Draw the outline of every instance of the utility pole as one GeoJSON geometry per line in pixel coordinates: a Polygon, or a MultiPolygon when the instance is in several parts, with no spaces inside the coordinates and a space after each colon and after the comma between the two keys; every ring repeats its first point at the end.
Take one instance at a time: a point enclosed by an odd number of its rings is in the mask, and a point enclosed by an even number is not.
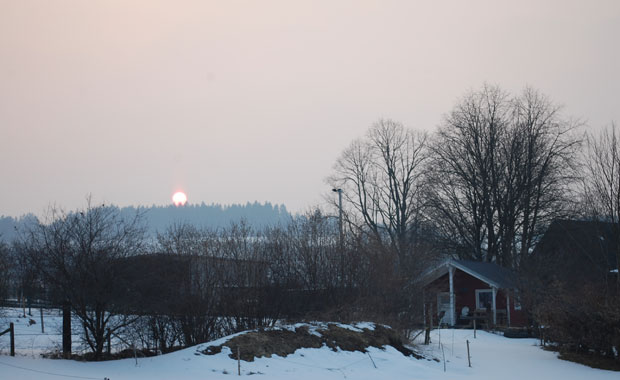
{"type": "Polygon", "coordinates": [[[333,188],[332,191],[338,193],[339,201],[339,219],[340,247],[341,251],[343,248],[344,235],[343,230],[343,218],[342,197],[342,192],[343,192],[341,188],[333,188]]]}
{"type": "Polygon", "coordinates": [[[339,201],[339,234],[340,268],[340,279],[341,285],[345,280],[345,270],[344,243],[343,220],[342,197],[342,188],[333,188],[332,191],[338,193],[339,201]]]}

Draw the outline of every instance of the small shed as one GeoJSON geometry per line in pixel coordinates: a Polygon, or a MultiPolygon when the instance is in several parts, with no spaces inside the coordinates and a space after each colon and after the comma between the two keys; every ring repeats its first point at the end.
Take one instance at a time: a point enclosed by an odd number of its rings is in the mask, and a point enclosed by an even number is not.
{"type": "Polygon", "coordinates": [[[433,319],[433,323],[440,325],[459,326],[468,325],[477,319],[490,323],[494,326],[499,325],[510,327],[519,327],[526,326],[527,320],[521,305],[517,288],[516,276],[513,272],[494,263],[449,259],[430,267],[421,277],[424,293],[424,304],[425,322],[429,312],[433,319]]]}

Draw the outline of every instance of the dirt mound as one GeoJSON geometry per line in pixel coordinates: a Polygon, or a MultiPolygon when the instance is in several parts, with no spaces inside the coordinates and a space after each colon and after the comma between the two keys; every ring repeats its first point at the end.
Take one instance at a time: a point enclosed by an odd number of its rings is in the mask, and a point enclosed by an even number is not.
{"type": "Polygon", "coordinates": [[[372,328],[354,328],[333,323],[315,325],[298,325],[294,328],[270,329],[263,329],[242,334],[234,337],[219,346],[210,346],[201,352],[207,355],[213,355],[221,352],[222,347],[229,347],[232,352],[229,356],[236,360],[237,348],[243,361],[252,361],[257,357],[270,357],[275,354],[283,357],[293,353],[299,348],[318,348],[325,346],[335,350],[367,352],[368,347],[384,348],[386,346],[392,346],[406,356],[422,357],[404,346],[402,338],[395,331],[388,327],[377,325],[372,328]]]}

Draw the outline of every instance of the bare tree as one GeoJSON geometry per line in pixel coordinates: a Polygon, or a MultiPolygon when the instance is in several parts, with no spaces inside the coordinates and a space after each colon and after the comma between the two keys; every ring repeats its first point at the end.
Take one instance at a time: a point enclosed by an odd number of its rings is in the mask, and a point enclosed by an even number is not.
{"type": "Polygon", "coordinates": [[[467,94],[447,117],[432,144],[432,169],[427,177],[432,191],[431,201],[434,219],[453,251],[462,258],[497,262],[507,267],[518,267],[522,259],[528,254],[540,232],[552,219],[567,214],[571,185],[574,181],[573,171],[580,142],[572,133],[576,126],[573,122],[562,120],[556,107],[547,98],[528,88],[520,96],[514,97],[497,87],[485,86],[480,91],[467,94]]]}
{"type": "MultiPolygon", "coordinates": [[[[597,136],[590,134],[587,141],[586,164],[587,171],[584,180],[584,193],[585,209],[589,217],[596,220],[611,222],[616,236],[620,236],[620,139],[617,133],[616,125],[613,123],[597,136]]],[[[616,250],[616,269],[620,262],[620,238],[616,240],[618,246],[616,250]]],[[[616,275],[616,290],[620,292],[620,276],[616,275]]]]}
{"type": "Polygon", "coordinates": [[[103,206],[92,206],[90,199],[85,209],[70,214],[56,208],[51,208],[47,221],[40,221],[22,235],[20,245],[29,256],[47,284],[52,287],[59,301],[68,300],[71,304],[73,313],[81,322],[83,340],[97,359],[101,357],[105,343],[111,335],[131,323],[132,317],[127,316],[123,307],[115,302],[123,291],[123,283],[117,275],[122,259],[138,253],[142,248],[144,231],[139,213],[131,220],[122,219],[117,208],[103,206]]]}
{"type": "MultiPolygon", "coordinates": [[[[186,346],[202,343],[218,337],[220,333],[219,326],[221,316],[222,288],[224,272],[217,250],[218,238],[212,231],[200,230],[189,224],[176,224],[169,227],[165,233],[158,235],[158,250],[166,256],[162,261],[165,265],[174,267],[175,271],[163,270],[171,276],[168,283],[175,284],[176,289],[171,289],[161,301],[160,311],[173,318],[162,318],[168,320],[172,326],[176,326],[180,329],[179,334],[186,346]]],[[[159,317],[154,326],[158,328],[157,335],[163,336],[167,327],[159,317]]],[[[160,339],[160,343],[164,345],[165,341],[160,339]]],[[[162,279],[153,279],[158,282],[162,279]]]]}
{"type": "Polygon", "coordinates": [[[12,270],[10,250],[8,245],[2,240],[0,235],[0,300],[8,298],[9,292],[9,287],[11,280],[12,276],[12,270]]]}
{"type": "Polygon", "coordinates": [[[433,159],[432,163],[433,171],[428,174],[433,190],[432,205],[435,212],[434,219],[438,224],[447,240],[462,258],[469,258],[477,260],[491,260],[497,241],[494,218],[497,206],[492,200],[494,189],[498,188],[496,167],[501,164],[499,142],[507,126],[506,118],[507,110],[507,94],[496,88],[484,87],[482,91],[470,94],[464,98],[446,118],[444,125],[440,128],[432,145],[433,159]]]}
{"type": "Polygon", "coordinates": [[[202,231],[190,224],[184,223],[173,224],[168,227],[164,233],[158,233],[157,238],[158,245],[157,249],[161,252],[170,255],[180,255],[184,256],[199,255],[204,255],[210,237],[208,232],[202,231]]]}
{"type": "Polygon", "coordinates": [[[348,223],[357,233],[361,232],[367,235],[381,246],[395,253],[397,259],[403,262],[413,254],[415,240],[423,214],[423,173],[425,168],[427,135],[407,129],[400,123],[387,119],[381,119],[370,127],[365,138],[356,140],[344,151],[334,166],[334,172],[327,180],[334,187],[343,189],[346,211],[345,215],[348,223]]]}
{"type": "MultiPolygon", "coordinates": [[[[540,235],[553,219],[574,215],[578,159],[578,155],[583,141],[575,132],[580,125],[578,121],[563,119],[560,113],[561,109],[540,93],[530,88],[526,88],[521,95],[512,100],[512,125],[513,137],[509,139],[511,148],[508,163],[515,168],[516,179],[512,188],[516,189],[515,194],[507,196],[508,200],[517,199],[514,222],[503,224],[508,235],[503,240],[511,243],[512,255],[508,243],[504,247],[507,267],[511,265],[518,267],[526,257],[540,235]],[[516,232],[512,233],[513,225],[516,232]]],[[[506,208],[510,209],[514,206],[509,202],[506,208]]]]}

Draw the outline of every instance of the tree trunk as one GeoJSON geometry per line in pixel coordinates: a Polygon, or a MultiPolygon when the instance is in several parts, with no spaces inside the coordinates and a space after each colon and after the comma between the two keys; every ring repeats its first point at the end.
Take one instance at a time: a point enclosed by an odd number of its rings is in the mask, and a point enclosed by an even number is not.
{"type": "Polygon", "coordinates": [[[71,304],[69,301],[65,301],[63,305],[63,324],[62,337],[63,357],[68,360],[71,356],[72,337],[71,332],[71,304]]]}

